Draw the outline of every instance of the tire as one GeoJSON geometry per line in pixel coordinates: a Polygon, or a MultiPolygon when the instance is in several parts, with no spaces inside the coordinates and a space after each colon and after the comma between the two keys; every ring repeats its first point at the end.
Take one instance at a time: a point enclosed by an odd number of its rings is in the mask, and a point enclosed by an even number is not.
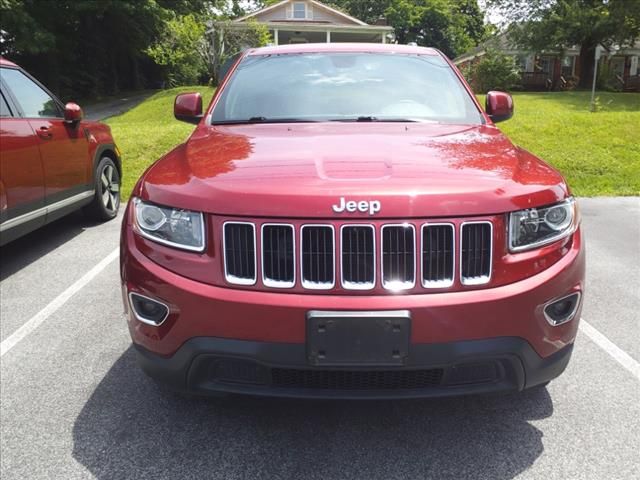
{"type": "Polygon", "coordinates": [[[109,221],[117,216],[120,203],[120,192],[121,178],[115,162],[110,157],[102,157],[97,166],[95,176],[95,196],[91,204],[88,205],[85,210],[87,214],[96,220],[101,221],[109,221]]]}

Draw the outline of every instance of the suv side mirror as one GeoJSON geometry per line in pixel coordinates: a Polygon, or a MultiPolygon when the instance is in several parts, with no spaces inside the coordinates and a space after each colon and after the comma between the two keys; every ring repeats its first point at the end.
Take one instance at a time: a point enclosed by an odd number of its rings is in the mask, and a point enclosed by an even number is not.
{"type": "Polygon", "coordinates": [[[514,110],[514,106],[512,96],[506,93],[498,91],[491,91],[487,93],[485,105],[485,110],[491,120],[495,123],[507,120],[513,116],[514,110]]]}
{"type": "Polygon", "coordinates": [[[177,95],[174,104],[174,115],[177,120],[187,122],[187,123],[198,124],[202,118],[203,114],[203,103],[201,93],[185,93],[183,94],[177,95]]]}
{"type": "Polygon", "coordinates": [[[64,119],[66,123],[74,124],[80,122],[83,118],[83,112],[80,106],[72,102],[70,102],[65,105],[64,112],[64,119]]]}

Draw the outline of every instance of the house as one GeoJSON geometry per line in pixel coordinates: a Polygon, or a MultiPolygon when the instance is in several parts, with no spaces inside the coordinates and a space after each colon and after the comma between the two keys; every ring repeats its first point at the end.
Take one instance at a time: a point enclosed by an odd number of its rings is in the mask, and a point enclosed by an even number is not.
{"type": "Polygon", "coordinates": [[[233,24],[240,28],[247,22],[252,20],[267,25],[275,44],[351,42],[382,43],[391,42],[395,40],[393,28],[385,24],[377,25],[370,25],[336,9],[315,0],[284,0],[238,19],[234,20],[233,24]]]}
{"type": "MultiPolygon", "coordinates": [[[[470,51],[454,59],[454,63],[460,68],[472,65],[480,60],[491,48],[514,57],[521,73],[521,86],[526,90],[546,90],[562,89],[572,84],[576,84],[581,75],[580,68],[580,47],[576,46],[560,51],[530,52],[517,47],[510,41],[507,32],[499,35],[470,51]]],[[[638,65],[638,59],[640,55],[640,39],[633,46],[622,48],[614,48],[604,54],[600,59],[599,70],[606,66],[610,79],[610,83],[620,90],[627,91],[640,91],[640,79],[638,65]]]]}

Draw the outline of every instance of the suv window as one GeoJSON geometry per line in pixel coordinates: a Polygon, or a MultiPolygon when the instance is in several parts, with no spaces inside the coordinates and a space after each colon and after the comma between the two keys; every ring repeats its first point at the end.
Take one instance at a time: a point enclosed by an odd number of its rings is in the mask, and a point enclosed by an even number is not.
{"type": "Polygon", "coordinates": [[[2,79],[9,87],[22,108],[25,117],[30,118],[35,118],[42,117],[46,118],[63,116],[55,100],[40,87],[19,70],[6,68],[2,70],[2,79]]]}
{"type": "Polygon", "coordinates": [[[289,120],[308,121],[358,121],[368,119],[375,121],[406,121],[470,124],[481,124],[481,116],[470,96],[447,62],[441,56],[376,53],[301,53],[303,54],[256,55],[245,57],[222,92],[213,112],[212,123],[232,123],[259,119],[264,122],[289,120]]]}
{"type": "Polygon", "coordinates": [[[0,117],[9,117],[13,116],[4,97],[1,91],[0,93],[0,117]]]}

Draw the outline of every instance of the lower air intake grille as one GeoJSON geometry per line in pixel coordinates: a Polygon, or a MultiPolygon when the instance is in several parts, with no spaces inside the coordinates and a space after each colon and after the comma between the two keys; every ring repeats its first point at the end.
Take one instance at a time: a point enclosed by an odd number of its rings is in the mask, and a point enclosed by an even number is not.
{"type": "Polygon", "coordinates": [[[477,285],[487,283],[490,279],[491,274],[492,252],[492,225],[488,222],[476,222],[472,223],[463,223],[461,233],[461,282],[466,285],[477,285]]]}
{"type": "Polygon", "coordinates": [[[429,224],[422,227],[422,274],[423,286],[427,288],[445,288],[451,286],[454,280],[454,226],[451,224],[429,224]]]}
{"type": "Polygon", "coordinates": [[[278,288],[290,288],[295,285],[294,234],[294,228],[290,225],[266,224],[262,226],[262,250],[263,282],[266,286],[278,288]]]}
{"type": "Polygon", "coordinates": [[[271,372],[273,385],[279,387],[336,390],[389,390],[416,389],[440,385],[443,374],[443,369],[391,371],[323,370],[311,370],[274,368],[271,372]]]}
{"type": "Polygon", "coordinates": [[[342,244],[342,283],[344,288],[356,290],[367,290],[373,288],[375,284],[375,251],[374,226],[343,226],[341,236],[342,244]]]}
{"type": "Polygon", "coordinates": [[[224,224],[225,276],[228,282],[241,285],[253,285],[256,281],[256,269],[255,228],[253,224],[229,222],[224,224]]]}
{"type": "Polygon", "coordinates": [[[302,254],[301,265],[303,287],[311,289],[331,289],[335,284],[335,273],[334,269],[335,265],[334,250],[334,231],[333,227],[327,226],[302,226],[302,246],[301,250],[302,254]]]}

